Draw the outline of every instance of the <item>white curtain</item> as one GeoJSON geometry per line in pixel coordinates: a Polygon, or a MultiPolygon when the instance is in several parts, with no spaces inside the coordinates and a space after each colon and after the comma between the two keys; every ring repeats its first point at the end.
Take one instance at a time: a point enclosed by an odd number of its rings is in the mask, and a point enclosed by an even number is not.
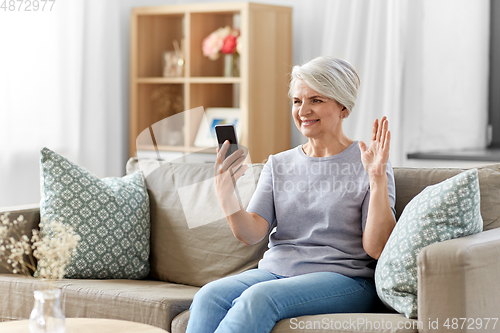
{"type": "MultiPolygon", "coordinates": [[[[405,148],[407,152],[440,151],[485,148],[487,141],[486,130],[488,118],[488,102],[490,15],[490,0],[438,0],[409,1],[409,19],[406,23],[407,29],[407,44],[405,54],[404,105],[404,128],[405,148]]],[[[407,165],[422,165],[409,160],[407,165]]]]}
{"type": "Polygon", "coordinates": [[[351,114],[344,122],[344,128],[347,135],[353,139],[358,139],[369,143],[374,120],[385,115],[389,120],[389,126],[392,134],[390,159],[394,165],[400,165],[403,159],[402,134],[399,130],[402,126],[402,83],[404,66],[403,62],[405,34],[406,1],[396,0],[375,1],[355,0],[347,1],[333,0],[327,2],[326,15],[322,45],[322,54],[331,55],[345,59],[355,66],[361,79],[361,84],[356,105],[351,114]]]}
{"type": "Polygon", "coordinates": [[[9,12],[0,11],[0,170],[0,207],[12,205],[35,203],[39,201],[39,149],[45,146],[65,156],[102,177],[123,175],[126,156],[126,139],[124,131],[127,113],[123,104],[124,96],[121,69],[120,41],[118,1],[73,0],[56,2],[52,11],[34,12],[13,11],[9,12]]]}
{"type": "MultiPolygon", "coordinates": [[[[486,130],[488,106],[489,22],[489,0],[470,1],[466,0],[379,0],[375,1],[355,0],[331,0],[326,3],[324,27],[322,38],[322,53],[346,59],[356,67],[361,77],[361,85],[356,106],[351,115],[344,123],[345,132],[353,139],[369,140],[374,118],[388,117],[392,136],[390,158],[393,164],[399,166],[416,164],[405,157],[410,152],[440,151],[481,148],[486,147],[486,130]]],[[[429,161],[428,166],[436,165],[429,161]]]]}

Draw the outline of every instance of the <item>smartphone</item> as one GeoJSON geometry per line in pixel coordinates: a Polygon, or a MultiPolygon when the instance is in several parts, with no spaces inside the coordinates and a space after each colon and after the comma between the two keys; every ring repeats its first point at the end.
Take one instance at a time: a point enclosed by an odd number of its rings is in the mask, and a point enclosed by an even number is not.
{"type": "Polygon", "coordinates": [[[225,158],[229,157],[233,153],[239,148],[236,134],[235,129],[233,124],[226,124],[224,125],[216,125],[215,128],[219,149],[220,150],[224,142],[227,140],[229,141],[230,145],[226,153],[225,158]]]}

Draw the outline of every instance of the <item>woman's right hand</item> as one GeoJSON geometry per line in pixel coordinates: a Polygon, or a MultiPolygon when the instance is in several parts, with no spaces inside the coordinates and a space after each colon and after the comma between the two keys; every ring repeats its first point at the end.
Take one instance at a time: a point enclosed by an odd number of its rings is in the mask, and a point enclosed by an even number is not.
{"type": "Polygon", "coordinates": [[[235,237],[246,245],[251,245],[256,243],[263,239],[267,234],[269,229],[269,224],[264,218],[254,213],[249,213],[243,209],[235,195],[235,188],[236,182],[244,173],[249,167],[243,163],[246,157],[242,148],[239,149],[225,159],[226,153],[230,146],[229,141],[226,140],[219,151],[217,147],[217,159],[215,165],[215,184],[216,192],[219,202],[232,231],[235,237]]]}
{"type": "Polygon", "coordinates": [[[228,149],[229,149],[230,144],[227,139],[221,147],[221,149],[217,148],[217,157],[214,168],[215,176],[215,190],[221,204],[232,196],[234,192],[236,182],[244,173],[249,167],[243,163],[246,157],[242,148],[237,150],[232,154],[226,158],[224,158],[228,149]]]}

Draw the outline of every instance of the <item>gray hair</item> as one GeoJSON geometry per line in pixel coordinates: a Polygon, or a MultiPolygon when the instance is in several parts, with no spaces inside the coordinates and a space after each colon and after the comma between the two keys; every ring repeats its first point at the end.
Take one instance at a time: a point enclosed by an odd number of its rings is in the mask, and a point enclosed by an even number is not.
{"type": "Polygon", "coordinates": [[[327,98],[333,99],[346,108],[350,114],[354,107],[360,82],[359,77],[355,69],[351,64],[344,60],[330,56],[320,56],[300,66],[294,66],[291,75],[291,80],[289,90],[289,97],[293,99],[293,85],[299,79],[304,80],[311,88],[327,98]]]}

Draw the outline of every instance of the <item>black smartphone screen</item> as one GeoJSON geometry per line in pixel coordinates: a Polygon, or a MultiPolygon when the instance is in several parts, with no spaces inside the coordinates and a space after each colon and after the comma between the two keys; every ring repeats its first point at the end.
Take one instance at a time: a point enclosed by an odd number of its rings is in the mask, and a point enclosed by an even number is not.
{"type": "Polygon", "coordinates": [[[219,150],[221,149],[223,143],[227,140],[229,141],[230,145],[228,150],[227,150],[225,158],[226,158],[236,151],[238,148],[238,144],[234,126],[233,124],[230,124],[226,125],[217,125],[215,126],[215,130],[218,142],[219,150]]]}

